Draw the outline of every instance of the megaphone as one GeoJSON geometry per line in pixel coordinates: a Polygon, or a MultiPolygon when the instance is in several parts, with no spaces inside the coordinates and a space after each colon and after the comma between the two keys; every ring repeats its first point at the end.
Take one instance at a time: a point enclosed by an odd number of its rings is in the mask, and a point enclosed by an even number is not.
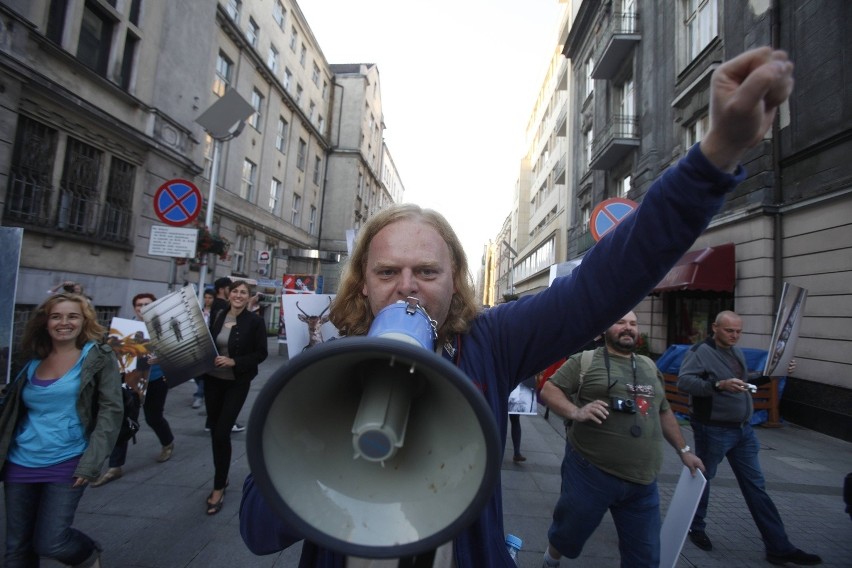
{"type": "Polygon", "coordinates": [[[271,376],[257,398],[250,415],[247,436],[248,461],[257,486],[274,511],[312,543],[345,555],[366,558],[394,558],[422,554],[451,540],[476,519],[497,486],[502,449],[495,419],[484,397],[458,368],[434,353],[435,325],[415,299],[390,305],[378,313],[367,336],[345,338],[319,344],[294,357],[271,376]]]}

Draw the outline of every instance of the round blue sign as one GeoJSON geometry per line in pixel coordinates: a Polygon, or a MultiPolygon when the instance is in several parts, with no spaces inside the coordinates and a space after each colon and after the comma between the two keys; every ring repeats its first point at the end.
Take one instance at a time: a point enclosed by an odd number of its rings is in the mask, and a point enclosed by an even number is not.
{"type": "Polygon", "coordinates": [[[200,213],[203,201],[200,191],[193,183],[182,179],[175,179],[166,182],[157,189],[154,196],[154,212],[161,221],[172,226],[182,226],[193,222],[200,213]]]}

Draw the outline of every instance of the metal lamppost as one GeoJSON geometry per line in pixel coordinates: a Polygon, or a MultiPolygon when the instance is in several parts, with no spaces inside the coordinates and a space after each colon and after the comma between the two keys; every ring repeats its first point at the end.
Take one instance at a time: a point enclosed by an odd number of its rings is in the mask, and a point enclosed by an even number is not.
{"type": "Polygon", "coordinates": [[[507,254],[510,263],[509,270],[508,280],[509,294],[514,295],[514,274],[513,276],[514,268],[514,262],[518,255],[517,251],[516,251],[509,245],[507,241],[503,240],[502,244],[507,250],[507,252],[512,255],[510,256],[507,254]]]}
{"type": "MultiPolygon", "coordinates": [[[[206,212],[205,225],[212,230],[213,217],[219,165],[221,144],[238,136],[241,132],[245,125],[245,120],[255,112],[254,108],[233,89],[229,89],[224,95],[197,118],[196,122],[201,125],[213,140],[213,149],[209,193],[206,212]]],[[[208,270],[206,254],[201,263],[198,287],[198,294],[199,302],[203,303],[203,296],[208,270]]]]}

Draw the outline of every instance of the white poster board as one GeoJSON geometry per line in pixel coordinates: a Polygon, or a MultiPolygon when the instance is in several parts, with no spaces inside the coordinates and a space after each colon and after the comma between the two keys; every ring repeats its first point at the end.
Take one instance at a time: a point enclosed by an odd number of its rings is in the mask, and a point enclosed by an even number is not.
{"type": "Polygon", "coordinates": [[[688,468],[684,466],[661,528],[660,537],[660,568],[674,568],[676,564],[706,483],[706,477],[698,470],[694,478],[688,468]]]}
{"type": "Polygon", "coordinates": [[[335,326],[328,321],[329,306],[335,295],[331,294],[320,294],[305,293],[301,294],[284,294],[282,298],[288,350],[288,356],[292,358],[311,346],[315,344],[338,338],[339,334],[335,326]]]}
{"type": "Polygon", "coordinates": [[[763,376],[782,376],[787,374],[787,367],[795,352],[796,343],[798,339],[800,324],[804,314],[804,309],[808,294],[808,290],[785,282],[783,286],[782,294],[768,351],[768,355],[763,372],[763,376]]]}

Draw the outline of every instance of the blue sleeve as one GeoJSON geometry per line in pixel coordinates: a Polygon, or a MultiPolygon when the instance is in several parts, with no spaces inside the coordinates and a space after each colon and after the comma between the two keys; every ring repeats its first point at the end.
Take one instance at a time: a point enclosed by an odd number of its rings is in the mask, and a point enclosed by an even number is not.
{"type": "Polygon", "coordinates": [[[550,287],[536,294],[486,310],[475,324],[495,349],[495,366],[515,382],[542,370],[558,359],[577,350],[641,302],[692,245],[722,206],[725,196],[746,175],[740,166],[734,175],[720,171],[709,162],[696,144],[680,162],[663,173],[650,187],[637,210],[591,248],[571,275],[556,279],[550,287]]]}
{"type": "Polygon", "coordinates": [[[252,473],[245,478],[239,514],[240,522],[240,533],[246,545],[251,552],[257,555],[264,555],[276,553],[300,541],[303,537],[285,523],[269,506],[255,485],[252,473]]]}

